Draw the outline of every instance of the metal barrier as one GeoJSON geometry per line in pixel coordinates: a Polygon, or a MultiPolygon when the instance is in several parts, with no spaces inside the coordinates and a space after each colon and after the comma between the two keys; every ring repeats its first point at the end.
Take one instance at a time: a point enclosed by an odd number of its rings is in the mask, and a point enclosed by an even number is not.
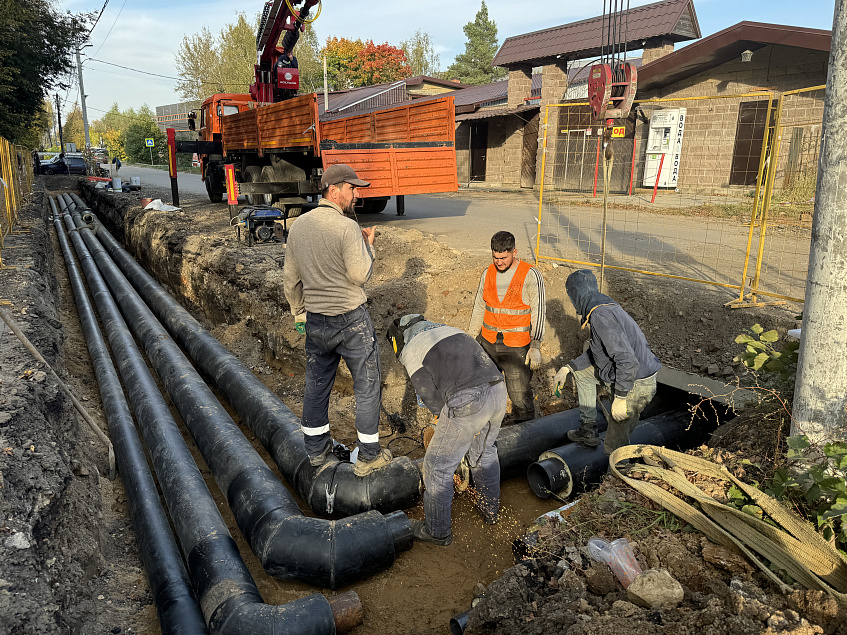
{"type": "Polygon", "coordinates": [[[3,194],[0,200],[1,207],[0,212],[0,269],[11,268],[3,263],[3,252],[6,237],[10,234],[15,233],[15,227],[18,223],[18,213],[24,202],[24,196],[32,191],[32,187],[34,176],[32,152],[25,148],[11,144],[7,139],[0,137],[0,186],[3,194]]]}
{"type": "Polygon", "coordinates": [[[561,104],[545,107],[536,259],[546,259],[602,268],[611,268],[692,281],[739,290],[738,304],[758,303],[757,294],[802,301],[810,239],[809,229],[820,133],[823,86],[786,93],[778,100],[768,92],[637,101],[629,118],[613,131],[605,150],[601,128],[592,122],[588,103],[561,104]],[[791,151],[780,157],[781,135],[792,128],[791,151]],[[784,206],[775,221],[770,206],[784,206]],[[811,197],[803,198],[811,182],[811,197]]]}

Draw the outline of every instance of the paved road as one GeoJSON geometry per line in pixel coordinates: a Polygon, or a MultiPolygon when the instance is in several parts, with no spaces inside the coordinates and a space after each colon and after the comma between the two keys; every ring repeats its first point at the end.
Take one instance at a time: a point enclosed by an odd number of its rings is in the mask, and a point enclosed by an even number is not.
{"type": "MultiPolygon", "coordinates": [[[[741,282],[749,228],[742,222],[717,218],[658,214],[642,209],[609,210],[606,240],[606,264],[736,285],[741,282]]],[[[532,192],[489,192],[464,190],[451,194],[406,196],[405,216],[397,217],[394,198],[381,214],[358,216],[363,225],[395,225],[432,234],[449,246],[474,254],[488,254],[491,235],[500,230],[510,231],[516,236],[519,255],[529,258],[536,248],[539,209],[537,195],[532,192]]],[[[599,264],[601,242],[602,211],[596,207],[545,204],[541,217],[540,254],[546,256],[599,264]]],[[[762,271],[762,289],[802,298],[805,283],[810,237],[807,229],[770,228],[767,235],[762,271]]],[[[143,183],[170,188],[168,172],[137,166],[124,166],[119,174],[123,177],[139,176],[143,183]]],[[[205,187],[198,175],[180,174],[179,191],[205,196],[205,187]]],[[[752,276],[758,237],[757,231],[753,237],[749,276],[752,276]]]]}

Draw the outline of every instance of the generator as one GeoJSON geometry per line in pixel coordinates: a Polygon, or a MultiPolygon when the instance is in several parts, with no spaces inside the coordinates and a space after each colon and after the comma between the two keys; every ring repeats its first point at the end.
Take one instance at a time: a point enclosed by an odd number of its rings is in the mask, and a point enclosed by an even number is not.
{"type": "Polygon", "coordinates": [[[287,226],[287,210],[263,205],[249,205],[241,208],[232,222],[236,227],[239,241],[241,237],[241,230],[244,229],[248,246],[252,247],[255,242],[264,243],[286,241],[288,233],[287,226]],[[278,224],[279,220],[283,224],[278,224]]]}

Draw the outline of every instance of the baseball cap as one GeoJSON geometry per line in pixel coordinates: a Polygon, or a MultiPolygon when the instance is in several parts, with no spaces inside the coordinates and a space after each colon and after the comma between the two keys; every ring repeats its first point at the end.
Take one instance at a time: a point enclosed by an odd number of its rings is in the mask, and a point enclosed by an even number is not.
{"type": "Polygon", "coordinates": [[[321,191],[329,185],[335,185],[345,182],[358,187],[368,187],[370,183],[358,178],[355,172],[350,166],[343,164],[335,164],[328,167],[323,173],[320,184],[321,191]]]}

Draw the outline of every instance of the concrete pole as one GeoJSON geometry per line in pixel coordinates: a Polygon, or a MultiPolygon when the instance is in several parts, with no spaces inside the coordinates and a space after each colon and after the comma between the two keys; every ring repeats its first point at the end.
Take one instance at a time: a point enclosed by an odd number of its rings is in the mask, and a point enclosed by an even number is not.
{"type": "Polygon", "coordinates": [[[323,57],[323,74],[324,96],[324,113],[328,112],[328,92],[327,69],[327,65],[326,54],[323,57]]]}
{"type": "Polygon", "coordinates": [[[58,123],[59,145],[60,149],[60,153],[64,152],[64,147],[62,125],[61,117],[60,104],[58,92],[55,97],[56,101],[56,111],[58,123]]]}
{"type": "Polygon", "coordinates": [[[814,444],[834,440],[847,441],[847,311],[847,138],[844,134],[844,125],[847,120],[847,0],[836,0],[823,119],[812,237],[793,411],[792,434],[807,434],[814,444]]]}
{"type": "Polygon", "coordinates": [[[80,90],[82,114],[84,127],[84,134],[85,148],[89,148],[91,147],[86,105],[86,97],[83,82],[83,78],[81,58],[81,48],[77,46],[76,53],[78,72],[78,77],[80,90]]]}

